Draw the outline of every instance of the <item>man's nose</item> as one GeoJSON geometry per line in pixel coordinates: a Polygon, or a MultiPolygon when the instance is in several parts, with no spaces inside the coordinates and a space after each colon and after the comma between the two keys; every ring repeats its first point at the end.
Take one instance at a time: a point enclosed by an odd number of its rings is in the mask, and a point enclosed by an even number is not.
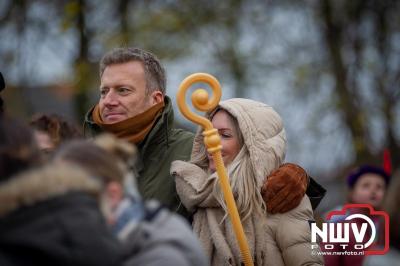
{"type": "Polygon", "coordinates": [[[104,105],[109,106],[114,106],[118,104],[118,98],[116,93],[112,90],[111,90],[104,96],[103,101],[104,105]]]}

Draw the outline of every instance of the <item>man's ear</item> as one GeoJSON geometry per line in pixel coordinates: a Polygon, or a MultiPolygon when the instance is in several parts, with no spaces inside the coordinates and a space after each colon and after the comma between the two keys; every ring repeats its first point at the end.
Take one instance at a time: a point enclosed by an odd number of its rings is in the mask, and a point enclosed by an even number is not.
{"type": "Polygon", "coordinates": [[[150,96],[151,98],[152,104],[155,104],[153,105],[160,103],[164,101],[164,96],[162,92],[158,90],[154,91],[153,91],[150,96]]]}

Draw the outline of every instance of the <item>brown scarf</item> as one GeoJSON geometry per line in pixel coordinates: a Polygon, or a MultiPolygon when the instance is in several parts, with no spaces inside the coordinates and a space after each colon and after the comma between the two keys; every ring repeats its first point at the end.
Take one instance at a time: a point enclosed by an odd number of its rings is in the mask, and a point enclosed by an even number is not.
{"type": "Polygon", "coordinates": [[[110,124],[104,123],[101,117],[100,112],[98,105],[95,106],[92,115],[94,122],[106,131],[112,133],[118,137],[126,140],[132,143],[137,144],[141,142],[147,135],[153,126],[156,120],[162,112],[165,104],[163,100],[163,102],[156,104],[146,111],[135,116],[122,121],[110,124]]]}

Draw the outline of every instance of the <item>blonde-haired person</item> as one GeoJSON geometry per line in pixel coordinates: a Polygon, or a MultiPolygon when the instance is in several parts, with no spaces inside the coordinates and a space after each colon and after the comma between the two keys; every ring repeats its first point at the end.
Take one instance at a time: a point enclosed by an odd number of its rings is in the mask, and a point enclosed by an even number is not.
{"type": "Polygon", "coordinates": [[[207,264],[205,256],[198,240],[185,220],[178,215],[171,212],[155,201],[143,201],[137,189],[135,179],[132,174],[136,155],[136,148],[127,142],[116,138],[108,134],[97,137],[93,142],[82,140],[75,140],[60,148],[53,159],[58,162],[63,161],[70,163],[74,163],[90,173],[95,179],[100,180],[103,185],[103,192],[101,196],[101,208],[114,235],[122,242],[124,261],[122,265],[126,266],[135,265],[175,265],[179,266],[194,265],[202,266],[207,264]]]}
{"type": "MultiPolygon", "coordinates": [[[[217,109],[206,115],[221,136],[222,156],[228,172],[232,189],[255,265],[323,265],[322,256],[312,255],[309,220],[313,219],[312,208],[308,197],[304,196],[299,206],[286,213],[273,215],[268,213],[261,194],[261,190],[265,176],[274,175],[274,171],[282,164],[285,156],[286,142],[285,132],[281,118],[271,107],[256,101],[245,99],[231,99],[221,102],[217,109]]],[[[198,130],[195,139],[190,162],[178,161],[173,162],[171,172],[175,177],[177,190],[182,202],[188,210],[194,213],[193,220],[193,230],[197,234],[210,261],[211,265],[241,265],[240,252],[226,208],[215,170],[215,164],[211,156],[207,152],[203,142],[202,130],[198,130]]]]}

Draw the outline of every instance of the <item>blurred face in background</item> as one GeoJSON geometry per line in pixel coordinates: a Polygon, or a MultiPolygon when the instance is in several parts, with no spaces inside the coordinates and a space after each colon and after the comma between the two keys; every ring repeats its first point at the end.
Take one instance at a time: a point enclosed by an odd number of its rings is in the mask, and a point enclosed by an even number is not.
{"type": "MultiPolygon", "coordinates": [[[[234,120],[227,112],[223,110],[219,110],[215,114],[212,119],[213,128],[217,129],[221,139],[222,150],[221,150],[223,162],[224,162],[225,166],[229,165],[234,159],[239,152],[241,148],[240,134],[239,129],[234,120]]],[[[212,173],[216,171],[216,166],[211,154],[208,154],[209,165],[209,169],[212,173]]]]}
{"type": "Polygon", "coordinates": [[[43,131],[39,130],[34,130],[34,136],[38,146],[41,151],[47,154],[47,153],[51,153],[55,148],[55,144],[53,142],[49,134],[43,131]]]}
{"type": "Polygon", "coordinates": [[[375,208],[379,208],[383,201],[386,189],[386,185],[384,179],[380,176],[376,174],[372,173],[368,173],[363,175],[358,179],[353,188],[350,196],[352,203],[362,203],[371,204],[375,208]]]}
{"type": "MultiPolygon", "coordinates": [[[[40,152],[32,130],[25,124],[17,120],[7,117],[3,117],[0,120],[0,182],[7,180],[18,173],[40,165],[43,163],[42,157],[40,152]]],[[[2,202],[1,204],[6,204],[2,202]]]]}
{"type": "Polygon", "coordinates": [[[130,62],[118,64],[113,64],[106,67],[101,77],[100,94],[99,107],[101,117],[104,123],[110,124],[119,122],[135,116],[144,112],[157,103],[161,102],[163,99],[163,94],[159,91],[155,91],[151,93],[147,93],[146,88],[146,78],[144,68],[142,62],[138,61],[130,61],[130,62]]]}

